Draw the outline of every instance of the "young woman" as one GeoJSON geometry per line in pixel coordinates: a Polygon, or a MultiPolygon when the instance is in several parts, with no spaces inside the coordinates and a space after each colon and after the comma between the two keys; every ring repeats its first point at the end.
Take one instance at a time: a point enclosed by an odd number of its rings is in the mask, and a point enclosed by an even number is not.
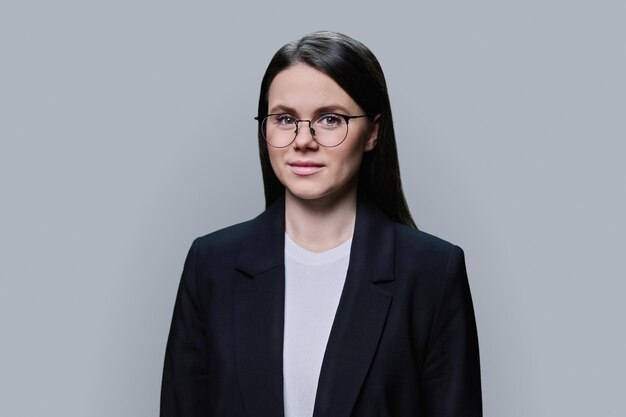
{"type": "Polygon", "coordinates": [[[416,229],[402,192],[391,112],[384,76],[376,57],[363,44],[340,33],[316,32],[284,46],[275,54],[262,80],[258,111],[260,156],[265,188],[266,210],[254,219],[195,239],[185,262],[166,350],[161,399],[161,416],[335,417],[482,416],[478,340],[462,249],[416,229]]]}

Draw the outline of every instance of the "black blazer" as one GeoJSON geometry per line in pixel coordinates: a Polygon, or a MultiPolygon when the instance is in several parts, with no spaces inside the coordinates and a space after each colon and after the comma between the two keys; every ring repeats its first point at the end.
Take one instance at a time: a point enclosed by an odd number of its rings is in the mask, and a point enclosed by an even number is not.
{"type": "MultiPolygon", "coordinates": [[[[347,276],[324,356],[314,406],[313,417],[426,417],[470,417],[482,415],[478,343],[475,320],[462,249],[428,234],[391,221],[372,204],[359,200],[347,276]]],[[[175,304],[165,355],[161,397],[161,417],[283,417],[284,237],[284,198],[280,198],[255,219],[220,230],[195,240],[186,259],[175,304]]]]}

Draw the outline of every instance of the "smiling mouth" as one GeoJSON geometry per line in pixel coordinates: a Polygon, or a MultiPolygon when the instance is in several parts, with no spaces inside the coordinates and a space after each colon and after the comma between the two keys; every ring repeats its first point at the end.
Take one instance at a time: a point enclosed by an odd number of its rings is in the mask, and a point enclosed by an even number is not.
{"type": "Polygon", "coordinates": [[[320,171],[324,168],[324,165],[315,163],[311,163],[305,162],[307,163],[296,163],[288,164],[291,170],[297,175],[306,176],[314,174],[320,171]]]}

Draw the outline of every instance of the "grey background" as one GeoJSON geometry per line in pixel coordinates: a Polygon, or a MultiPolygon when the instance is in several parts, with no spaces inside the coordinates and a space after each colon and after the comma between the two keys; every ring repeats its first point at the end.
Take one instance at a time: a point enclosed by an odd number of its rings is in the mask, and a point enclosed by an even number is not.
{"type": "Polygon", "coordinates": [[[194,237],[254,216],[263,209],[262,185],[256,151],[254,117],[260,80],[271,55],[285,43],[319,28],[344,32],[366,43],[379,58],[387,77],[396,126],[405,191],[419,227],[465,248],[479,329],[485,416],[625,416],[624,257],[625,214],[626,210],[624,154],[626,98],[625,7],[624,1],[575,1],[325,2],[305,3],[266,1],[257,3],[110,1],[12,1],[0,4],[0,208],[0,416],[157,416],[163,356],[175,294],[186,253],[194,237]]]}

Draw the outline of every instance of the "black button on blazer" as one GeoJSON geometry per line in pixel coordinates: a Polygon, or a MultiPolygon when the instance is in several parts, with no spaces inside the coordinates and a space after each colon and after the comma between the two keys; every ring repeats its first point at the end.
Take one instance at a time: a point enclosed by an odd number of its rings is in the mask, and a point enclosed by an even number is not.
{"type": "MultiPolygon", "coordinates": [[[[478,342],[474,314],[462,250],[456,246],[426,233],[391,221],[372,204],[359,199],[347,276],[324,356],[314,406],[313,417],[473,417],[482,415],[478,342]]],[[[284,417],[283,393],[284,261],[284,198],[280,198],[258,217],[195,239],[184,264],[166,348],[161,395],[161,417],[284,417]]]]}

